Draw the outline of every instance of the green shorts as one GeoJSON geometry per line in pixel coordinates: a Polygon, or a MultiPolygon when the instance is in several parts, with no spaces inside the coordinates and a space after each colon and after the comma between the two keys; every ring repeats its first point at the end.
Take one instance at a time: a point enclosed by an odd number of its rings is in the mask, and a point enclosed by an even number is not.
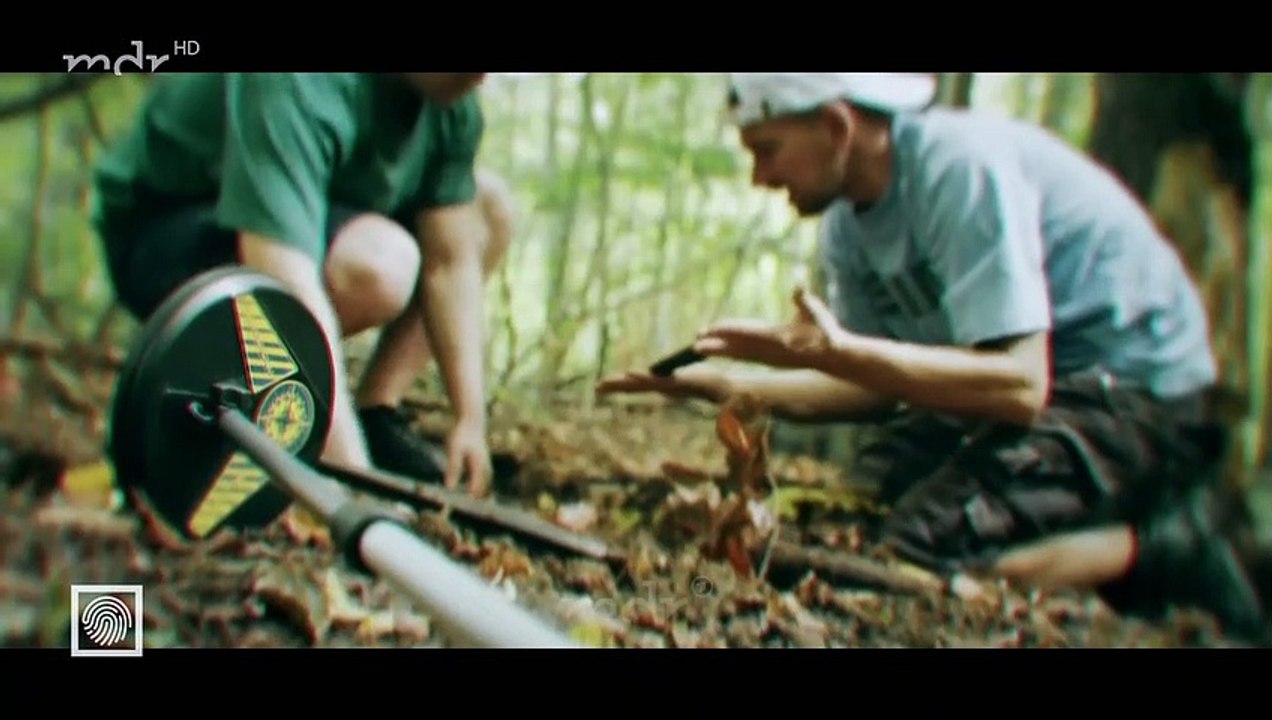
{"type": "MultiPolygon", "coordinates": [[[[216,267],[239,262],[236,232],[219,224],[215,217],[215,200],[199,203],[173,204],[151,213],[140,221],[108,223],[100,232],[104,247],[109,276],[117,299],[139,322],[148,318],[166,297],[195,275],[216,267]]],[[[352,217],[365,211],[344,207],[332,207],[328,223],[327,246],[339,228],[352,217]]]]}

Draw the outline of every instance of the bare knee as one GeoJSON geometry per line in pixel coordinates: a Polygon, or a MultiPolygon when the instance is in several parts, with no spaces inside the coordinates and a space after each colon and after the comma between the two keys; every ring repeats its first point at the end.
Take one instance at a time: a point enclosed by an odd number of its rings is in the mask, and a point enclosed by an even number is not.
{"type": "Polygon", "coordinates": [[[516,217],[516,206],[514,196],[506,181],[498,175],[488,170],[478,168],[476,175],[478,204],[489,231],[488,241],[483,261],[483,270],[489,274],[502,260],[512,239],[516,217]]]}
{"type": "Polygon", "coordinates": [[[344,333],[350,335],[384,324],[401,314],[411,302],[419,276],[420,252],[414,237],[398,224],[383,216],[369,213],[355,217],[338,230],[325,266],[325,280],[344,333]]]}

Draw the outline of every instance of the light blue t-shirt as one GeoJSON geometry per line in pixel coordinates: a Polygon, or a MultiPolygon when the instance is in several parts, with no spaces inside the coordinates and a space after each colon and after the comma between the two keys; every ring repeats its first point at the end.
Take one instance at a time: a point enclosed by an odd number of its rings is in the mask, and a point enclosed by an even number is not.
{"type": "Polygon", "coordinates": [[[1102,366],[1122,383],[1144,387],[1161,396],[1177,396],[1214,382],[1216,374],[1203,304],[1177,253],[1163,238],[1142,205],[1111,174],[1043,128],[992,115],[940,108],[896,117],[893,126],[895,171],[886,194],[878,203],[859,212],[843,199],[828,209],[822,224],[821,247],[831,283],[831,302],[841,322],[851,330],[915,343],[966,346],[997,338],[1050,330],[1055,376],[1102,366]]]}

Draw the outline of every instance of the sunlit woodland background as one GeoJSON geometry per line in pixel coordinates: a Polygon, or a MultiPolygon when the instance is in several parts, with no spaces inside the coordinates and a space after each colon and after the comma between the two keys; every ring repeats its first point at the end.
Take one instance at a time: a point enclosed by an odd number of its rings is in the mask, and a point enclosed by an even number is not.
{"type": "MultiPolygon", "coordinates": [[[[533,404],[537,397],[592,404],[592,384],[603,373],[639,366],[685,342],[704,323],[728,314],[786,318],[793,282],[818,282],[814,220],[797,220],[780,195],[749,187],[749,162],[722,115],[723,77],[715,74],[597,74],[493,75],[481,90],[488,121],[481,164],[507,178],[521,208],[511,255],[489,289],[489,375],[494,401],[533,404]]],[[[941,101],[1040,122],[1112,166],[1150,205],[1204,288],[1240,440],[1233,463],[1247,470],[1259,466],[1268,433],[1267,371],[1269,354],[1268,203],[1269,142],[1272,138],[1272,75],[1122,75],[1005,73],[943,75],[941,101]]],[[[90,167],[101,148],[125,128],[153,76],[23,75],[0,75],[0,331],[0,379],[7,404],[5,432],[39,432],[31,408],[72,415],[102,401],[76,373],[76,362],[115,363],[137,327],[113,306],[99,250],[87,223],[90,167]]]]}

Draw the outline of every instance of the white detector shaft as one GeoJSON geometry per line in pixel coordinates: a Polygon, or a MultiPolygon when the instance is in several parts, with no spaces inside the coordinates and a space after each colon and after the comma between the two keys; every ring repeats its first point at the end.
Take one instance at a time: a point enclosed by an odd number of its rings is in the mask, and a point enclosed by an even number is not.
{"type": "Polygon", "coordinates": [[[338,543],[347,543],[346,553],[414,599],[455,645],[488,648],[555,648],[576,647],[564,635],[484,581],[480,576],[448,558],[384,512],[355,500],[347,490],[282,449],[240,411],[222,406],[216,413],[216,424],[301,505],[335,529],[338,543]]]}

